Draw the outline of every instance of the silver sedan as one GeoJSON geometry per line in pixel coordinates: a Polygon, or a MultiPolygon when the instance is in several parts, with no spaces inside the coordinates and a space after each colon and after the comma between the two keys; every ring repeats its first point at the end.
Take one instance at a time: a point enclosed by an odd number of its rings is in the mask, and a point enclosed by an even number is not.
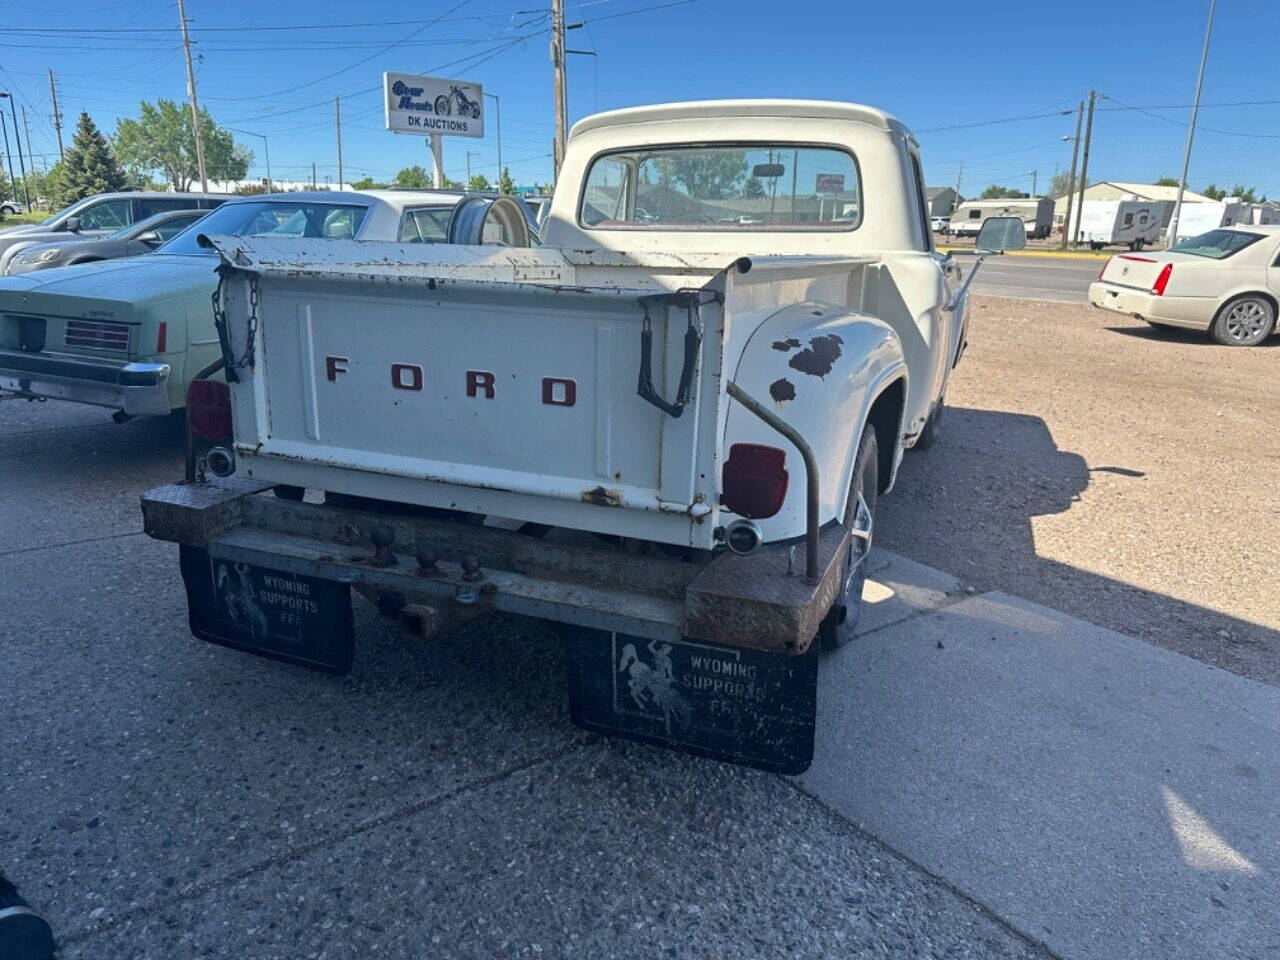
{"type": "Polygon", "coordinates": [[[8,275],[20,274],[36,270],[133,256],[148,253],[208,214],[209,210],[181,210],[163,212],[144,219],[113,233],[80,238],[73,235],[68,240],[32,245],[22,250],[11,259],[7,271],[8,275]]]}

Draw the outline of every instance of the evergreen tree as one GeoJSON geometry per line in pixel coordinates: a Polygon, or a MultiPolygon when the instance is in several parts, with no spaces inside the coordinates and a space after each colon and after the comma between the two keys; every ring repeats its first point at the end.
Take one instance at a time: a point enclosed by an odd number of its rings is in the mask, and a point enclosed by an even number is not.
{"type": "Polygon", "coordinates": [[[499,183],[499,192],[505,195],[512,195],[516,192],[514,183],[509,172],[508,168],[504,167],[502,171],[499,183]]]}
{"type": "Polygon", "coordinates": [[[126,184],[126,177],[111,151],[106,140],[86,112],[81,111],[72,145],[66,152],[62,162],[60,174],[52,184],[55,202],[60,206],[65,206],[92,195],[122,190],[126,184]]]}

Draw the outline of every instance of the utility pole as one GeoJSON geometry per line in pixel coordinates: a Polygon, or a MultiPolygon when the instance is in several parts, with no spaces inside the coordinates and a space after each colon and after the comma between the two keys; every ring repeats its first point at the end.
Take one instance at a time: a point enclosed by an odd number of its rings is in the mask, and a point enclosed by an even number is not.
{"type": "Polygon", "coordinates": [[[1064,221],[1060,249],[1065,249],[1067,245],[1071,218],[1071,209],[1074,198],[1076,167],[1080,142],[1081,130],[1083,119],[1084,103],[1080,100],[1077,111],[1077,121],[1074,138],[1072,138],[1073,146],[1072,160],[1067,184],[1066,201],[1064,209],[1064,221]]]}
{"type": "Polygon", "coordinates": [[[316,190],[317,186],[316,177],[316,165],[314,160],[311,165],[312,169],[311,186],[312,190],[316,190]]]}
{"type": "Polygon", "coordinates": [[[335,96],[335,115],[336,121],[337,143],[338,177],[338,188],[340,192],[343,188],[343,168],[342,145],[341,127],[340,98],[335,96]]]}
{"type": "Polygon", "coordinates": [[[470,190],[471,174],[471,161],[472,151],[466,151],[466,188],[470,190]]]}
{"type": "Polygon", "coordinates": [[[551,49],[551,58],[554,74],[555,119],[556,127],[553,156],[553,168],[556,181],[565,155],[567,132],[567,105],[564,36],[565,29],[563,0],[552,0],[551,49]]]}
{"type": "Polygon", "coordinates": [[[1096,91],[1090,91],[1080,176],[1075,226],[1075,235],[1072,242],[1077,242],[1080,232],[1085,189],[1087,188],[1087,170],[1091,141],[1092,126],[1095,104],[1098,97],[1096,91]]]}
{"type": "Polygon", "coordinates": [[[27,154],[32,163],[32,172],[35,173],[36,169],[34,154],[32,150],[29,132],[29,126],[26,111],[24,106],[22,111],[23,125],[27,147],[27,154]]]}
{"type": "Polygon", "coordinates": [[[1195,97],[1192,108],[1184,155],[1184,161],[1176,199],[1167,234],[1166,247],[1172,246],[1176,242],[1179,219],[1185,191],[1191,152],[1197,117],[1215,10],[1216,0],[1210,0],[1209,14],[1207,23],[1197,81],[1195,97]]]}
{"type": "Polygon", "coordinates": [[[1031,198],[1036,198],[1037,194],[1038,170],[1032,170],[1031,174],[1033,182],[1032,185],[1031,198]]]}
{"type": "MultiPolygon", "coordinates": [[[[10,104],[15,134],[15,145],[18,154],[19,168],[21,173],[24,199],[29,211],[31,208],[28,180],[23,157],[21,132],[18,126],[16,110],[14,106],[14,99],[11,93],[5,92],[0,92],[0,98],[7,98],[10,104]]],[[[9,173],[13,173],[11,165],[9,173]]],[[[17,195],[15,188],[15,200],[17,195]]]]}
{"type": "Polygon", "coordinates": [[[497,143],[498,179],[500,184],[503,170],[502,161],[501,138],[500,101],[496,94],[485,93],[484,96],[492,98],[495,104],[497,143]]]}
{"type": "Polygon", "coordinates": [[[52,118],[56,131],[59,151],[60,161],[64,158],[64,152],[62,136],[62,116],[59,110],[53,72],[50,68],[49,70],[50,93],[52,106],[52,118]]]}
{"type": "Polygon", "coordinates": [[[953,206],[953,211],[961,202],[961,195],[960,193],[964,161],[960,160],[959,165],[955,190],[956,195],[955,206],[953,206]]]}
{"type": "Polygon", "coordinates": [[[203,141],[194,72],[192,63],[188,25],[185,15],[185,0],[178,0],[178,4],[183,42],[185,53],[189,97],[195,140],[198,169],[202,192],[208,191],[203,141]]]}
{"type": "Polygon", "coordinates": [[[14,170],[7,135],[7,126],[1,110],[0,112],[0,130],[3,134],[5,161],[3,165],[14,199],[17,200],[17,188],[16,183],[13,178],[14,170]]]}

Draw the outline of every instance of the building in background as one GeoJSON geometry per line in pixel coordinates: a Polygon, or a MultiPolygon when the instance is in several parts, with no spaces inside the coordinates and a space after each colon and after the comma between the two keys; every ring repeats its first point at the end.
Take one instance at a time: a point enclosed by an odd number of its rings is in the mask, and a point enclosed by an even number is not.
{"type": "Polygon", "coordinates": [[[926,202],[930,217],[938,217],[949,216],[955,208],[959,199],[955,189],[948,187],[926,187],[926,202]]]}

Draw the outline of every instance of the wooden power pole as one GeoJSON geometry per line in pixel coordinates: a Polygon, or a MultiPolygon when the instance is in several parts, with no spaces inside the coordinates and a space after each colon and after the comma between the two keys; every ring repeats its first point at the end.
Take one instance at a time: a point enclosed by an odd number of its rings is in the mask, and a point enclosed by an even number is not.
{"type": "Polygon", "coordinates": [[[195,79],[192,62],[188,26],[185,14],[185,0],[178,0],[178,4],[186,63],[189,97],[195,141],[198,169],[202,192],[208,192],[208,187],[203,142],[195,79]]]}
{"type": "Polygon", "coordinates": [[[563,0],[552,0],[551,52],[554,74],[555,120],[556,128],[553,155],[553,163],[554,173],[557,180],[565,154],[567,134],[567,108],[564,35],[565,31],[563,0]]]}
{"type": "Polygon", "coordinates": [[[1084,193],[1087,186],[1087,168],[1090,149],[1092,125],[1095,104],[1098,96],[1095,90],[1090,92],[1081,166],[1081,171],[1079,185],[1079,198],[1077,202],[1077,209],[1075,225],[1075,235],[1072,239],[1076,241],[1080,233],[1084,193]]]}
{"type": "Polygon", "coordinates": [[[1070,232],[1071,210],[1074,199],[1075,179],[1084,109],[1084,102],[1080,100],[1077,111],[1077,120],[1073,142],[1073,151],[1067,186],[1062,237],[1060,243],[1060,249],[1066,249],[1070,232]]]}
{"type": "Polygon", "coordinates": [[[50,92],[52,108],[52,118],[56,132],[60,158],[60,162],[64,157],[64,151],[62,135],[62,116],[59,110],[53,71],[49,68],[48,75],[49,73],[50,92]]]}
{"type": "Polygon", "coordinates": [[[335,111],[337,142],[338,182],[338,189],[340,192],[343,188],[343,164],[342,147],[341,124],[340,101],[340,97],[335,97],[335,111]]]}

